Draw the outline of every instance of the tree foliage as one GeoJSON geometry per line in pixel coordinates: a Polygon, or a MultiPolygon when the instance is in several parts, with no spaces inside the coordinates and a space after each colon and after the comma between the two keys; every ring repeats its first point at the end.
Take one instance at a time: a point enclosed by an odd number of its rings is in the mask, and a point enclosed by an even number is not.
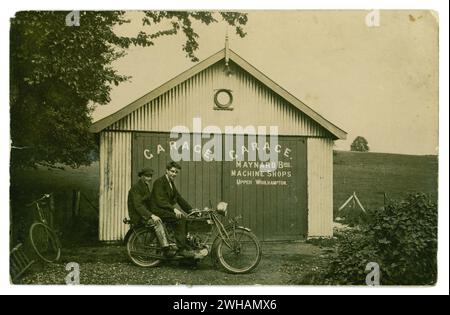
{"type": "Polygon", "coordinates": [[[80,25],[70,27],[65,25],[68,12],[35,11],[17,13],[11,21],[10,38],[10,99],[12,152],[11,153],[11,167],[18,168],[34,166],[38,164],[55,165],[60,163],[76,167],[91,163],[91,153],[97,149],[94,138],[88,131],[94,104],[107,104],[110,100],[110,92],[113,85],[117,85],[129,79],[125,74],[120,74],[111,66],[112,62],[124,56],[129,46],[153,46],[157,38],[182,33],[186,39],[182,49],[193,62],[198,61],[195,52],[199,47],[199,36],[192,25],[197,22],[207,25],[218,22],[220,18],[235,28],[237,34],[242,37],[246,35],[242,28],[247,22],[246,14],[231,12],[217,12],[144,11],[142,15],[142,29],[132,36],[119,36],[114,31],[114,27],[129,23],[125,11],[112,11],[106,12],[94,11],[80,12],[80,25]],[[162,29],[162,25],[171,25],[166,29],[162,29]]]}
{"type": "Polygon", "coordinates": [[[369,150],[368,141],[363,137],[359,136],[355,138],[351,145],[351,151],[362,152],[368,152],[369,150]]]}

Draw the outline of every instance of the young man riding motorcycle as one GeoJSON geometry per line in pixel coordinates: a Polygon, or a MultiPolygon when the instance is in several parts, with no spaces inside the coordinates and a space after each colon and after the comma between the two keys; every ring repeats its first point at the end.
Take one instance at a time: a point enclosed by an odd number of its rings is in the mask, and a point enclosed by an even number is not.
{"type": "Polygon", "coordinates": [[[179,249],[179,254],[186,257],[193,258],[197,257],[202,254],[191,249],[187,242],[187,226],[186,215],[192,211],[192,206],[181,196],[176,187],[174,181],[181,169],[181,166],[175,162],[169,162],[166,167],[166,173],[161,177],[155,180],[150,200],[150,208],[154,214],[158,217],[167,225],[172,227],[175,235],[176,244],[179,249]],[[176,203],[180,206],[182,210],[176,208],[176,203]]]}

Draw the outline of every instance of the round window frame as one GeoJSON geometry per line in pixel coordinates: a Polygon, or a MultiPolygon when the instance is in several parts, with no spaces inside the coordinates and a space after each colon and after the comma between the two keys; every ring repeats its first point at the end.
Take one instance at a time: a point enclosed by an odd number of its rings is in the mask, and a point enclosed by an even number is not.
{"type": "Polygon", "coordinates": [[[229,109],[233,102],[233,95],[231,90],[227,89],[220,89],[216,91],[214,98],[214,102],[217,107],[221,109],[229,109]],[[225,104],[220,103],[220,102],[218,98],[220,93],[225,93],[228,95],[229,99],[229,101],[225,104]]]}

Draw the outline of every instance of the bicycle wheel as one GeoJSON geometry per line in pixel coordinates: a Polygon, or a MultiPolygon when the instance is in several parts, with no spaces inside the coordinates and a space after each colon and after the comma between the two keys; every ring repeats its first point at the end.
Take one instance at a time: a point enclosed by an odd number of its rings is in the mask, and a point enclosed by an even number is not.
{"type": "Polygon", "coordinates": [[[227,271],[235,274],[248,273],[257,267],[261,259],[262,253],[260,244],[257,238],[254,234],[243,228],[237,228],[233,230],[227,230],[230,238],[228,244],[221,239],[220,238],[216,247],[216,257],[221,266],[227,271]]]}
{"type": "Polygon", "coordinates": [[[140,228],[135,231],[133,231],[127,243],[127,249],[128,255],[134,264],[141,267],[154,267],[159,265],[162,254],[160,245],[155,233],[149,228],[140,228]]]}
{"type": "Polygon", "coordinates": [[[29,233],[31,244],[37,255],[43,260],[50,263],[56,262],[60,259],[61,251],[61,245],[59,239],[55,233],[50,227],[45,224],[40,222],[35,222],[30,228],[29,233]]]}

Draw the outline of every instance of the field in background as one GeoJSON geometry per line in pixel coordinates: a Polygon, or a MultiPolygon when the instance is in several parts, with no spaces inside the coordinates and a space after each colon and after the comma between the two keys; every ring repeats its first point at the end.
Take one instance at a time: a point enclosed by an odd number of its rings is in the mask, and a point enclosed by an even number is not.
{"type": "MultiPolygon", "coordinates": [[[[32,219],[32,212],[30,208],[26,208],[25,204],[34,200],[44,193],[55,192],[55,208],[59,211],[58,220],[60,227],[67,240],[79,243],[84,241],[88,242],[95,241],[97,237],[98,221],[98,214],[96,208],[98,204],[99,169],[98,162],[88,167],[60,170],[41,168],[35,170],[21,171],[11,175],[12,179],[11,192],[11,210],[13,225],[12,237],[14,244],[23,238],[32,219]],[[82,193],[80,213],[73,213],[73,190],[78,190],[82,193]]],[[[340,206],[354,191],[366,208],[383,207],[383,193],[387,193],[389,198],[398,199],[403,197],[410,192],[427,192],[437,199],[437,185],[438,163],[436,156],[419,156],[373,153],[363,153],[336,151],[334,155],[334,214],[340,206]]]]}
{"type": "Polygon", "coordinates": [[[338,209],[354,191],[366,209],[383,207],[384,203],[384,192],[391,199],[401,199],[409,193],[420,192],[428,193],[437,201],[438,181],[438,161],[437,156],[423,156],[377,153],[367,153],[334,151],[334,210],[336,215],[338,209]]]}

